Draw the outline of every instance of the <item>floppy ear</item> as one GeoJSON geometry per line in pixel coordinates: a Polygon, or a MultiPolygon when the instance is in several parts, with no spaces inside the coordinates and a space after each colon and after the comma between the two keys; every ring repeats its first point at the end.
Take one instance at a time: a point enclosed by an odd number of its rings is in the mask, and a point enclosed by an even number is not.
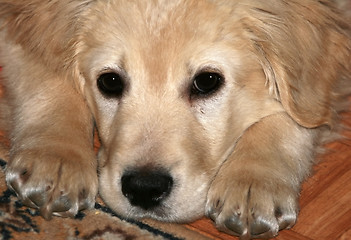
{"type": "Polygon", "coordinates": [[[12,41],[20,45],[28,55],[33,54],[33,57],[43,61],[41,63],[60,71],[64,68],[68,68],[72,63],[74,57],[77,40],[76,36],[79,22],[78,20],[80,15],[92,0],[53,0],[49,1],[37,0],[0,0],[0,5],[1,27],[5,28],[7,32],[7,40],[12,41]]]}
{"type": "Polygon", "coordinates": [[[331,1],[324,0],[316,1],[307,0],[302,1],[298,0],[282,1],[266,0],[260,2],[254,0],[251,6],[246,6],[247,16],[243,22],[253,47],[254,54],[258,57],[266,75],[270,88],[290,116],[301,125],[310,128],[326,124],[332,126],[334,115],[333,103],[340,97],[336,91],[339,81],[348,81],[348,86],[351,86],[350,73],[351,69],[350,62],[351,41],[348,35],[349,27],[348,23],[339,16],[337,10],[332,5],[331,1]]]}

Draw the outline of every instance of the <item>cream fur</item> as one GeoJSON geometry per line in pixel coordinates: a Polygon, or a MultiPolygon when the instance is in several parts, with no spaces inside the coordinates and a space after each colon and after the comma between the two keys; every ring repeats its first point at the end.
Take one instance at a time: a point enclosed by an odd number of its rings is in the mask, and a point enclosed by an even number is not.
{"type": "Polygon", "coordinates": [[[52,214],[71,217],[80,209],[93,206],[98,189],[105,202],[115,211],[128,218],[150,217],[164,221],[186,222],[207,215],[213,219],[219,229],[246,239],[253,238],[269,238],[277,235],[279,230],[292,227],[297,219],[300,184],[309,175],[321,137],[338,128],[340,103],[350,92],[351,52],[350,27],[332,1],[302,0],[240,0],[236,1],[222,0],[152,0],[148,1],[126,0],[53,0],[0,0],[0,58],[5,96],[2,105],[2,117],[11,142],[6,178],[9,185],[27,205],[40,208],[44,217],[50,218],[52,214]],[[160,169],[166,170],[174,181],[171,192],[158,207],[147,210],[132,205],[121,191],[121,177],[130,169],[149,171],[160,169]],[[219,73],[226,79],[218,91],[207,97],[195,97],[190,91],[194,76],[209,69],[219,73]],[[96,79],[105,72],[115,72],[123,76],[126,87],[120,98],[106,98],[97,88],[96,79]],[[102,145],[96,161],[92,146],[94,125],[97,129],[102,145]]]}

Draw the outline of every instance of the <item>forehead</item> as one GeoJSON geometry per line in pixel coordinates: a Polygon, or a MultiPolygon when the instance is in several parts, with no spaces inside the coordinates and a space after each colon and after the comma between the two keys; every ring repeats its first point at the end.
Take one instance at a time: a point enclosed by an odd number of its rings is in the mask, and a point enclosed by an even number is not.
{"type": "Polygon", "coordinates": [[[162,79],[171,70],[176,71],[177,66],[184,69],[184,63],[192,72],[195,65],[209,65],[219,62],[225,62],[220,59],[225,57],[231,49],[235,49],[235,45],[240,45],[239,31],[234,31],[236,20],[231,8],[221,6],[218,1],[200,0],[175,0],[171,1],[165,0],[150,0],[146,1],[126,0],[119,1],[99,1],[85,17],[83,30],[84,49],[91,57],[89,67],[93,65],[96,69],[118,67],[133,71],[133,66],[138,66],[138,73],[144,76],[157,73],[162,79]],[[143,68],[146,72],[140,73],[143,68]]]}
{"type": "MultiPolygon", "coordinates": [[[[235,16],[231,13],[237,4],[220,4],[221,1],[199,0],[151,0],[147,1],[139,0],[127,0],[111,1],[99,0],[91,7],[90,11],[85,16],[92,26],[95,24],[102,26],[109,26],[120,34],[122,34],[126,37],[130,38],[130,34],[140,36],[151,35],[155,36],[168,35],[172,32],[181,30],[187,33],[193,33],[196,31],[206,30],[205,25],[214,30],[214,26],[218,30],[224,29],[223,25],[230,15],[235,16]]],[[[104,28],[94,29],[97,31],[101,30],[104,31],[104,28]]]]}

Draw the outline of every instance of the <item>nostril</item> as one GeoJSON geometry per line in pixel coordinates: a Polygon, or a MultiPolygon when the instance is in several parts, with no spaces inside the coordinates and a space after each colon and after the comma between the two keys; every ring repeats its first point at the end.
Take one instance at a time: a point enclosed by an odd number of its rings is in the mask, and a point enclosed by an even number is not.
{"type": "Polygon", "coordinates": [[[173,180],[171,176],[161,171],[132,171],[124,174],[121,179],[122,185],[122,191],[123,195],[127,198],[132,205],[141,207],[146,210],[159,205],[170,193],[173,185],[173,180]]]}

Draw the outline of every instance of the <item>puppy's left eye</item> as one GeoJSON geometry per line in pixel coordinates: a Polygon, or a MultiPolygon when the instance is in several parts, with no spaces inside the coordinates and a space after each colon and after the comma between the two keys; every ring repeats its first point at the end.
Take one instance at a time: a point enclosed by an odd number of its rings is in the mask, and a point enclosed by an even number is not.
{"type": "Polygon", "coordinates": [[[193,87],[192,92],[193,94],[202,95],[207,95],[212,93],[219,89],[219,88],[223,81],[223,77],[219,73],[213,72],[203,72],[195,76],[193,83],[193,87]]]}

